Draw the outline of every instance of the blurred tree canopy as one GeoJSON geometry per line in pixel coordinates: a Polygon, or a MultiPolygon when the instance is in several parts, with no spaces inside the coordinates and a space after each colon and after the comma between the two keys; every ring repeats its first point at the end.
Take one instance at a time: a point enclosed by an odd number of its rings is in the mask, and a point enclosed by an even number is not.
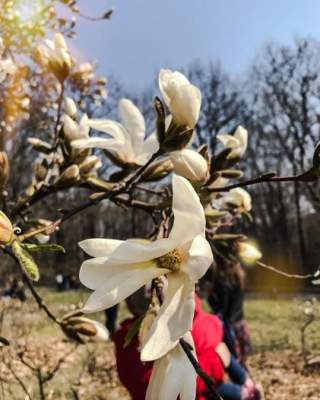
{"type": "MultiPolygon", "coordinates": [[[[245,162],[247,177],[260,175],[263,171],[276,171],[281,175],[297,174],[309,165],[313,149],[320,137],[320,61],[319,56],[320,42],[313,39],[298,39],[292,47],[269,43],[261,49],[253,63],[241,80],[230,78],[220,64],[195,62],[184,70],[190,79],[202,91],[202,109],[196,132],[196,143],[199,147],[207,140],[213,153],[219,145],[215,136],[219,133],[230,133],[240,123],[249,130],[250,140],[245,162]]],[[[71,39],[75,34],[76,17],[79,12],[75,1],[61,0],[58,8],[53,7],[53,1],[38,0],[28,12],[32,12],[32,18],[24,19],[24,2],[4,1],[0,11],[0,26],[3,40],[2,55],[16,58],[17,70],[10,81],[0,83],[0,99],[4,99],[0,105],[0,148],[8,151],[11,161],[11,191],[8,196],[22,192],[30,183],[27,177],[32,175],[31,166],[36,154],[30,145],[24,152],[26,140],[29,136],[45,139],[53,135],[52,105],[57,101],[59,91],[54,78],[32,61],[19,68],[19,59],[27,56],[36,57],[35,46],[48,30],[62,32],[71,39]],[[68,19],[59,15],[62,6],[67,9],[68,19]],[[30,90],[38,95],[30,96],[30,90]],[[30,173],[20,174],[22,170],[30,173]]],[[[248,234],[257,237],[268,261],[279,264],[283,270],[292,269],[305,272],[313,270],[317,266],[318,230],[320,202],[319,185],[314,183],[303,185],[296,182],[288,185],[261,184],[249,190],[254,197],[253,220],[244,225],[248,234]]],[[[89,211],[71,221],[67,229],[56,233],[59,241],[66,243],[67,254],[56,256],[43,279],[49,282],[52,270],[75,269],[79,264],[79,254],[75,243],[86,237],[99,236],[123,238],[133,235],[144,235],[148,230],[145,223],[146,215],[143,210],[125,210],[113,205],[101,204],[101,220],[95,225],[89,211]],[[133,222],[134,232],[128,232],[126,221],[129,212],[133,222]]],[[[132,94],[125,89],[121,83],[110,77],[107,85],[108,97],[105,102],[105,80],[94,76],[94,66],[84,63],[74,68],[65,90],[76,102],[79,109],[90,116],[116,118],[118,100],[123,97],[130,97],[143,112],[148,126],[154,119],[154,111],[151,99],[156,92],[154,82],[144,92],[132,94]],[[87,79],[80,78],[87,67],[87,79]]],[[[57,193],[55,197],[45,200],[46,208],[55,210],[58,196],[65,196],[65,201],[72,206],[75,194],[72,188],[67,194],[57,193]]],[[[107,180],[115,169],[107,162],[103,175],[107,180]]]]}

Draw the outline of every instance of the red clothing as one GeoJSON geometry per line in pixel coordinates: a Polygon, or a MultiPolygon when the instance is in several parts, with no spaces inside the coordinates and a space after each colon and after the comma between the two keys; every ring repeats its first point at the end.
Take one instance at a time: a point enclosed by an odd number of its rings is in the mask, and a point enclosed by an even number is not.
{"type": "Polygon", "coordinates": [[[152,370],[152,362],[140,362],[140,354],[138,351],[139,344],[137,335],[134,337],[129,345],[124,348],[125,338],[128,331],[131,326],[135,322],[136,318],[129,318],[122,322],[120,329],[115,333],[113,337],[116,348],[116,355],[117,369],[120,380],[129,392],[131,396],[132,400],[141,400],[145,399],[145,395],[152,370]]]}
{"type": "MultiPolygon", "coordinates": [[[[192,334],[194,341],[198,360],[202,368],[208,375],[212,377],[218,386],[223,380],[224,370],[223,365],[219,357],[215,351],[216,346],[222,341],[223,335],[223,330],[221,322],[218,317],[204,312],[201,305],[201,301],[196,295],[196,304],[192,330],[192,334]]],[[[124,321],[121,325],[120,329],[115,333],[114,338],[116,349],[117,367],[119,377],[122,383],[128,390],[133,400],[144,400],[146,391],[152,369],[152,363],[141,363],[138,349],[138,339],[136,336],[129,345],[125,349],[123,346],[126,334],[136,318],[132,318],[124,321]]],[[[197,379],[197,400],[205,400],[204,395],[208,392],[207,388],[199,377],[197,379]]]]}
{"type": "MultiPolygon", "coordinates": [[[[198,361],[201,367],[209,376],[213,378],[217,386],[223,381],[224,369],[222,362],[215,350],[217,345],[222,342],[223,336],[223,328],[220,319],[214,315],[207,313],[203,311],[200,298],[196,296],[196,303],[194,320],[193,321],[192,334],[194,341],[198,361]]],[[[207,387],[199,377],[197,377],[197,400],[205,400],[204,396],[208,391],[207,387]]]]}

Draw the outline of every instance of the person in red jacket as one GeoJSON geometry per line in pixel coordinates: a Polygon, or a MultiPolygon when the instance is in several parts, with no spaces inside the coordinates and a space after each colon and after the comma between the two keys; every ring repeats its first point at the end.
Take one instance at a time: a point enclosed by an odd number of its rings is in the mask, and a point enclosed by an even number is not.
{"type": "MultiPolygon", "coordinates": [[[[195,348],[198,360],[201,367],[214,381],[217,389],[224,400],[255,400],[259,399],[258,394],[250,378],[234,357],[231,356],[226,346],[222,341],[223,335],[223,329],[222,324],[219,318],[202,310],[201,301],[197,295],[195,299],[196,304],[192,330],[191,332],[194,340],[195,348]],[[224,383],[225,372],[228,372],[230,378],[233,382],[224,383]]],[[[127,302],[130,311],[134,314],[134,318],[129,318],[122,322],[120,328],[113,336],[116,352],[117,369],[120,380],[130,393],[132,400],[144,400],[146,391],[152,370],[152,362],[140,362],[139,345],[139,341],[136,334],[129,344],[125,345],[127,335],[129,330],[145,312],[148,306],[144,292],[140,291],[129,298],[127,302]]],[[[210,399],[210,395],[206,386],[198,376],[197,381],[197,400],[206,400],[210,399]]]]}

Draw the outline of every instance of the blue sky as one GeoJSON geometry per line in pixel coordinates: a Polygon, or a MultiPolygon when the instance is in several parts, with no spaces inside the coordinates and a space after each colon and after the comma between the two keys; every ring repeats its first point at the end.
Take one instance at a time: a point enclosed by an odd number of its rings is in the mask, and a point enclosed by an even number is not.
{"type": "Polygon", "coordinates": [[[233,74],[242,74],[250,64],[260,46],[269,41],[291,44],[296,36],[312,36],[320,39],[320,0],[314,0],[109,0],[79,0],[78,2],[83,12],[90,16],[98,15],[110,8],[115,9],[112,21],[91,22],[79,18],[78,35],[75,44],[84,59],[99,60],[99,71],[106,76],[113,74],[130,89],[139,89],[150,84],[161,67],[177,68],[186,66],[194,60],[207,61],[220,61],[226,70],[233,74]]]}

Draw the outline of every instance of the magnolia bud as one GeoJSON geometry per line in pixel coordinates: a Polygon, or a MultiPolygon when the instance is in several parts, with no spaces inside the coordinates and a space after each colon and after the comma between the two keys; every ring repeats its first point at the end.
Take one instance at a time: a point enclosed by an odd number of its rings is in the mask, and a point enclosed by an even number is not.
{"type": "Polygon", "coordinates": [[[174,172],[190,180],[195,181],[202,181],[206,178],[208,171],[208,165],[206,161],[200,154],[195,151],[188,149],[183,149],[183,150],[170,153],[170,160],[172,161],[174,172]]]}
{"type": "Polygon", "coordinates": [[[35,177],[37,181],[42,181],[46,178],[48,171],[48,170],[44,165],[40,164],[36,164],[35,167],[35,177]]]}
{"type": "Polygon", "coordinates": [[[247,147],[248,137],[248,133],[246,129],[245,129],[241,126],[239,126],[236,130],[234,134],[234,135],[223,134],[217,135],[217,138],[223,143],[226,148],[230,148],[231,150],[230,154],[228,155],[228,159],[231,160],[235,160],[233,161],[238,162],[245,152],[247,147]]]}
{"type": "Polygon", "coordinates": [[[172,120],[166,132],[162,143],[160,143],[161,147],[164,151],[171,151],[180,150],[186,147],[192,139],[193,135],[193,129],[189,129],[182,125],[178,125],[172,120]]]}
{"type": "Polygon", "coordinates": [[[9,175],[9,162],[8,157],[6,152],[0,152],[0,188],[2,188],[6,183],[8,179],[9,175]]]}
{"type": "Polygon", "coordinates": [[[75,183],[79,180],[80,176],[79,172],[79,168],[77,165],[73,164],[74,165],[69,166],[59,177],[56,182],[55,185],[57,188],[61,188],[68,187],[75,183]]]}
{"type": "Polygon", "coordinates": [[[85,317],[79,316],[74,316],[76,317],[71,316],[70,318],[64,318],[63,323],[64,327],[66,331],[72,332],[88,337],[92,341],[109,341],[109,332],[105,326],[99,322],[94,320],[89,319],[85,317]]]}
{"type": "Polygon", "coordinates": [[[7,245],[11,243],[15,236],[14,234],[13,227],[10,220],[8,218],[1,210],[0,212],[0,245],[7,245]]]}
{"type": "Polygon", "coordinates": [[[41,152],[46,154],[50,154],[52,150],[51,145],[46,142],[42,140],[37,138],[32,137],[27,139],[28,143],[30,143],[36,151],[41,152]]]}
{"type": "Polygon", "coordinates": [[[16,240],[12,243],[12,250],[14,254],[18,260],[21,267],[24,271],[28,277],[30,279],[34,281],[38,281],[40,276],[38,267],[30,253],[25,249],[24,250],[23,244],[16,240]]]}
{"type": "Polygon", "coordinates": [[[65,108],[64,106],[65,112],[66,114],[71,117],[75,117],[77,114],[77,107],[74,101],[69,97],[68,96],[65,100],[65,108]]]}
{"type": "Polygon", "coordinates": [[[100,159],[96,156],[92,155],[93,156],[89,156],[79,165],[80,173],[83,174],[87,174],[98,169],[102,166],[102,163],[100,159]]]}
{"type": "Polygon", "coordinates": [[[187,127],[193,129],[197,122],[198,121],[201,103],[201,93],[198,88],[190,83],[186,76],[179,72],[166,69],[161,69],[159,75],[159,84],[160,90],[167,105],[172,114],[174,120],[177,124],[186,126],[187,127]]]}
{"type": "Polygon", "coordinates": [[[146,181],[153,181],[161,179],[166,176],[172,171],[173,167],[172,163],[170,159],[164,159],[152,163],[146,170],[143,174],[141,178],[141,180],[146,181]]]}
{"type": "Polygon", "coordinates": [[[224,194],[221,200],[222,204],[223,207],[227,207],[229,205],[240,208],[241,209],[247,212],[249,212],[250,211],[252,207],[252,203],[250,194],[245,190],[241,188],[235,188],[224,194]]]}
{"type": "Polygon", "coordinates": [[[238,254],[244,263],[249,264],[253,264],[257,262],[258,260],[262,258],[262,253],[253,245],[249,243],[243,242],[239,242],[238,245],[238,254]]]}

